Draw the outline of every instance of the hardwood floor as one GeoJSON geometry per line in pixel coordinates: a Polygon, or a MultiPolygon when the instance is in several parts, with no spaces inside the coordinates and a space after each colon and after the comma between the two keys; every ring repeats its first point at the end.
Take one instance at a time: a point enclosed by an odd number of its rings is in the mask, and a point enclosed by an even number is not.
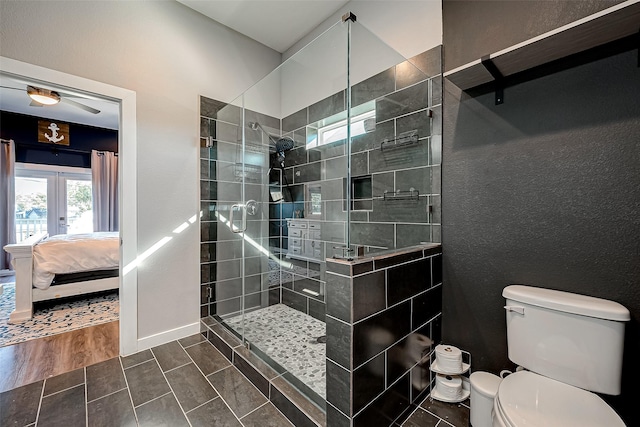
{"type": "Polygon", "coordinates": [[[0,392],[8,390],[56,375],[103,361],[119,355],[119,321],[103,324],[0,348],[0,392]]]}

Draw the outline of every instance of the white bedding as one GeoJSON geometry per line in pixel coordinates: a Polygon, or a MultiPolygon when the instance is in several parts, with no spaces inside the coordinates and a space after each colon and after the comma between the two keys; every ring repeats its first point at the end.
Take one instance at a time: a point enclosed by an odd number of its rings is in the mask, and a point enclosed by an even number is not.
{"type": "Polygon", "coordinates": [[[96,233],[60,235],[52,236],[37,244],[33,251],[33,286],[42,289],[47,289],[53,281],[55,275],[118,268],[119,264],[119,232],[98,232],[96,233]]]}

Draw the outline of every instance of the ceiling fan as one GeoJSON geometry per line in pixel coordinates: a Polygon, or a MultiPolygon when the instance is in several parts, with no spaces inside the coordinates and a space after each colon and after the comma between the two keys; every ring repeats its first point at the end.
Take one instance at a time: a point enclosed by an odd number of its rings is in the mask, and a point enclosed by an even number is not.
{"type": "MultiPolygon", "coordinates": [[[[35,107],[52,106],[61,102],[76,107],[93,114],[97,114],[101,111],[94,108],[70,99],[74,95],[68,95],[60,92],[31,85],[26,85],[26,92],[32,101],[29,105],[35,107]]],[[[7,86],[0,86],[1,88],[24,91],[25,89],[7,86]]]]}

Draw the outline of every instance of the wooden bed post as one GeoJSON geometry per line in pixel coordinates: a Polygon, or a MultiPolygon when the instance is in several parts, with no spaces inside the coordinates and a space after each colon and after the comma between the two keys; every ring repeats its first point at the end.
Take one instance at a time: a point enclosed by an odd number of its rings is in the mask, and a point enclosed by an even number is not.
{"type": "Polygon", "coordinates": [[[33,259],[33,249],[36,244],[48,236],[47,232],[32,236],[20,243],[7,245],[3,248],[12,255],[12,264],[15,271],[16,280],[15,295],[16,303],[15,310],[11,313],[9,322],[13,323],[31,319],[33,310],[32,285],[33,259]]]}

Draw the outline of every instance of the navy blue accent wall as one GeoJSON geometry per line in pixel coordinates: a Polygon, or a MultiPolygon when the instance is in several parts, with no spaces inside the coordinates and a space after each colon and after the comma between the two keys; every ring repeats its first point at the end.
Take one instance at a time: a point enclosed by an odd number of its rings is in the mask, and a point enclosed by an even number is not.
{"type": "Polygon", "coordinates": [[[39,117],[0,111],[0,134],[3,139],[13,139],[16,143],[16,162],[88,168],[92,167],[90,153],[92,149],[103,151],[118,152],[118,131],[70,123],[69,122],[70,146],[55,147],[48,144],[38,143],[38,120],[50,120],[39,117]],[[74,150],[83,151],[83,154],[74,150]]]}

